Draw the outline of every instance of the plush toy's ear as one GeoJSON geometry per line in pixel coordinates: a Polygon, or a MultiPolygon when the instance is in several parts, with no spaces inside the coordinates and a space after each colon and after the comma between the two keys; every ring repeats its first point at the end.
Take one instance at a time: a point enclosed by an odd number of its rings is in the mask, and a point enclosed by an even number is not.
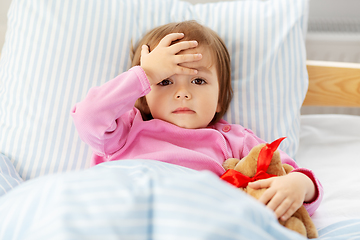
{"type": "Polygon", "coordinates": [[[276,151],[273,155],[271,162],[268,168],[267,173],[275,175],[280,176],[286,175],[286,171],[283,166],[282,161],[281,163],[280,152],[278,151],[276,151]]]}
{"type": "Polygon", "coordinates": [[[235,158],[230,158],[226,160],[225,160],[223,164],[224,169],[226,170],[230,169],[234,169],[236,165],[240,160],[235,158]]]}

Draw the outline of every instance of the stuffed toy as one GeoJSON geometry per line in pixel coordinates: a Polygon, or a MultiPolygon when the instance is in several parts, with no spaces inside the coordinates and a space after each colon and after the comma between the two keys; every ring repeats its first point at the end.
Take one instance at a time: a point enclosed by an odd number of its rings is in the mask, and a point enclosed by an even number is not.
{"type": "MultiPolygon", "coordinates": [[[[249,153],[249,154],[240,160],[233,158],[228,159],[224,162],[223,166],[227,171],[220,177],[224,180],[234,185],[258,200],[266,189],[267,188],[259,189],[253,189],[246,185],[250,182],[276,176],[282,176],[292,171],[293,167],[287,164],[282,164],[280,158],[280,154],[277,148],[284,138],[281,138],[269,144],[261,144],[254,147],[249,153]]],[[[318,235],[316,228],[303,204],[289,219],[285,221],[279,220],[280,223],[287,228],[297,232],[308,238],[316,238],[318,235]]]]}

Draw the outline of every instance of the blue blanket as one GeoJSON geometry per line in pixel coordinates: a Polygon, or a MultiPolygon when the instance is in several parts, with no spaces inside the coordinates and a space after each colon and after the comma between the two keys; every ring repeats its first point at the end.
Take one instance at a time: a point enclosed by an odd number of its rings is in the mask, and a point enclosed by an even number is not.
{"type": "Polygon", "coordinates": [[[0,198],[0,239],[159,239],[275,239],[304,239],[299,235],[279,225],[273,213],[255,200],[221,180],[210,172],[200,172],[174,165],[150,160],[124,160],[100,164],[90,169],[78,172],[50,175],[27,181],[16,187],[0,198]]]}

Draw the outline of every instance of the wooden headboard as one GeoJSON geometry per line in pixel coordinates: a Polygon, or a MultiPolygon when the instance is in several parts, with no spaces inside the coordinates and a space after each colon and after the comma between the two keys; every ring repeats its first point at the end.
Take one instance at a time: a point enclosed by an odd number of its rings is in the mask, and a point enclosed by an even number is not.
{"type": "Polygon", "coordinates": [[[328,106],[351,107],[360,107],[360,63],[354,63],[327,62],[319,61],[307,61],[307,68],[309,76],[309,86],[307,94],[303,104],[303,106],[328,106]]]}

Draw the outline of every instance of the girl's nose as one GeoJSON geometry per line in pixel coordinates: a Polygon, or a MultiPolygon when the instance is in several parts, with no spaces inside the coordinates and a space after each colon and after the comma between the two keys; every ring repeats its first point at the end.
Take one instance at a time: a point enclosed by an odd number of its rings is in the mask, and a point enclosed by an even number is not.
{"type": "Polygon", "coordinates": [[[187,90],[183,89],[180,89],[176,92],[175,97],[177,99],[191,99],[191,95],[187,90]]]}

